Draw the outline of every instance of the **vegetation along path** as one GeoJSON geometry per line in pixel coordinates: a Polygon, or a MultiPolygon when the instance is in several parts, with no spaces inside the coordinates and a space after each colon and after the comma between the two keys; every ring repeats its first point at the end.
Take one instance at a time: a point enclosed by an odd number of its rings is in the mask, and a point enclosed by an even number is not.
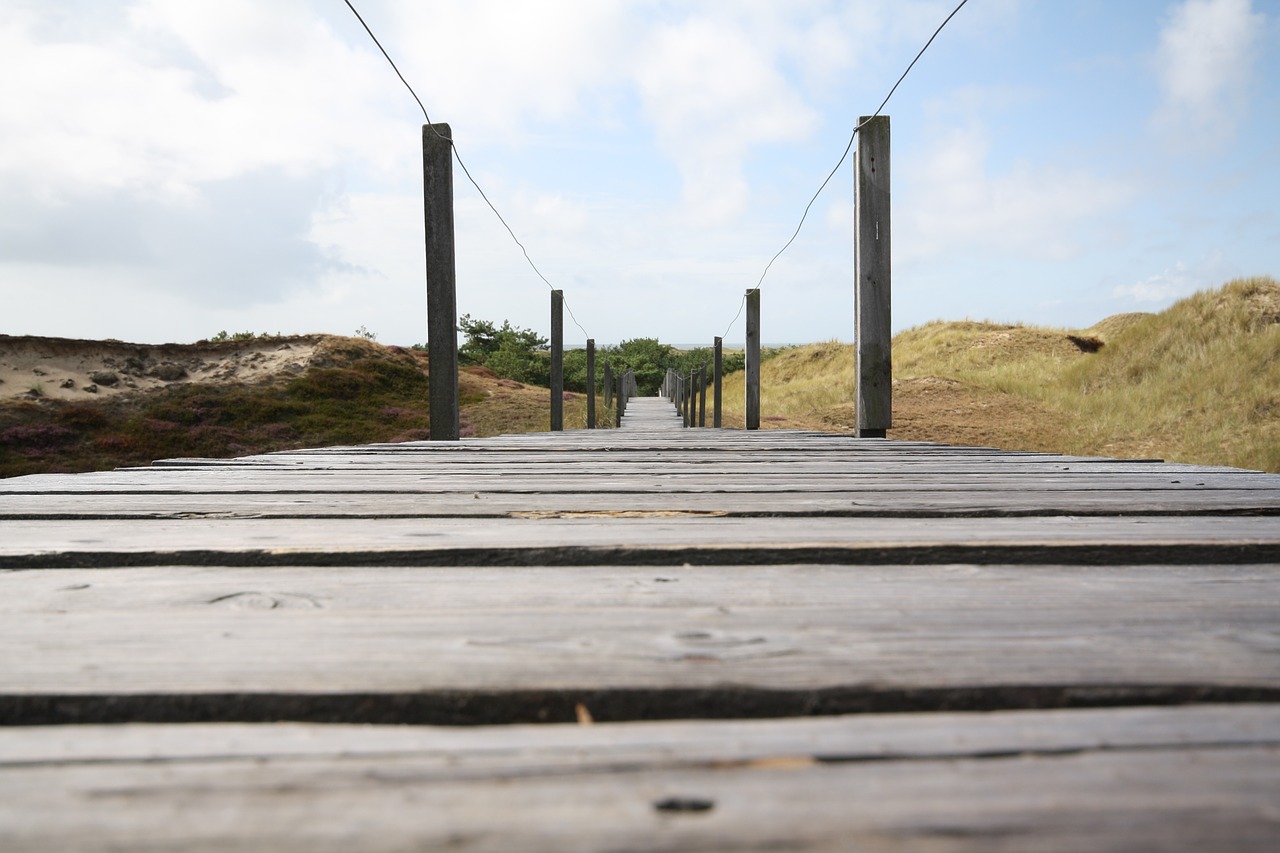
{"type": "Polygon", "coordinates": [[[1268,849],[1280,838],[1280,476],[1237,469],[1018,452],[788,430],[684,429],[666,401],[632,399],[622,429],[334,447],[225,459],[170,459],[146,468],[0,479],[0,821],[6,850],[153,848],[560,850],[569,849],[1268,849]]]}

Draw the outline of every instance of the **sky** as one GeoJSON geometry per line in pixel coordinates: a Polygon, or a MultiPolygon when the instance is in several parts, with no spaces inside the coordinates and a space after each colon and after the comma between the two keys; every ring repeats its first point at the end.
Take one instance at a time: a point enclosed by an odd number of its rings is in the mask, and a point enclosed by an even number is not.
{"type": "MultiPolygon", "coordinates": [[[[853,340],[853,157],[847,158],[816,200],[794,244],[764,273],[846,147],[859,117],[869,115],[959,0],[353,0],[436,122],[450,123],[459,154],[548,283],[454,164],[458,313],[549,333],[551,285],[565,293],[567,346],[647,337],[680,344],[741,341],[743,292],[760,284],[765,343],[853,340]]],[[[407,345],[426,341],[421,139],[423,112],[342,0],[0,0],[0,330],[0,334],[193,343],[221,332],[375,334],[382,343],[407,345]]],[[[1280,0],[968,0],[912,70],[883,111],[891,120],[893,329],[966,318],[1081,329],[1115,313],[1160,310],[1182,297],[1241,276],[1280,274],[1280,0]]]]}

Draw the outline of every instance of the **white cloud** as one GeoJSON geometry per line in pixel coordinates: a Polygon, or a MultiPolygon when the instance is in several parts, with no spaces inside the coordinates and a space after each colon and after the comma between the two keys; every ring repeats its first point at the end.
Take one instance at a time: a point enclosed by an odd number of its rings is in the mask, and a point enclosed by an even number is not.
{"type": "Polygon", "coordinates": [[[903,238],[895,239],[896,255],[905,260],[915,260],[954,250],[993,250],[1038,260],[1064,260],[1078,255],[1083,249],[1081,230],[1093,219],[1116,208],[1130,196],[1131,189],[1085,172],[1018,162],[1002,174],[992,174],[989,164],[991,144],[986,132],[977,124],[938,135],[937,142],[916,162],[905,156],[899,160],[906,188],[894,217],[903,238]]]}
{"type": "Polygon", "coordinates": [[[530,121],[561,121],[581,114],[595,95],[616,84],[634,45],[628,4],[588,2],[573,0],[489,0],[444,0],[428,3],[395,3],[380,20],[367,18],[436,120],[466,127],[473,140],[521,144],[530,130],[530,121]]]}
{"type": "Polygon", "coordinates": [[[816,127],[816,114],[787,82],[774,63],[776,57],[761,49],[733,19],[691,16],[675,24],[663,26],[650,36],[635,74],[646,114],[655,129],[659,145],[680,171],[683,180],[682,219],[688,223],[715,224],[725,223],[744,211],[750,191],[742,169],[753,146],[803,139],[816,127]]]}
{"type": "Polygon", "coordinates": [[[1156,118],[1160,124],[1198,129],[1232,120],[1240,109],[1250,81],[1258,43],[1266,22],[1265,15],[1252,11],[1251,0],[1188,0],[1173,11],[1161,32],[1155,63],[1165,100],[1156,118]]]}
{"type": "Polygon", "coordinates": [[[1233,277],[1233,268],[1222,251],[1216,250],[1208,253],[1190,265],[1182,261],[1142,280],[1128,285],[1117,286],[1111,295],[1143,306],[1156,307],[1167,305],[1178,299],[1189,296],[1199,291],[1219,285],[1233,277]]]}
{"type": "Polygon", "coordinates": [[[27,176],[42,199],[57,200],[91,189],[127,189],[134,194],[167,200],[191,198],[202,182],[224,180],[262,169],[279,169],[295,177],[334,167],[359,150],[374,168],[390,166],[377,158],[387,147],[375,143],[393,127],[382,114],[383,99],[369,94],[384,90],[383,70],[369,56],[348,50],[326,25],[305,15],[309,7],[301,2],[252,3],[245,0],[168,2],[150,0],[131,6],[110,31],[93,34],[93,41],[48,36],[47,22],[31,14],[14,16],[0,31],[0,51],[6,68],[22,68],[23,85],[8,88],[0,104],[0,174],[27,176]]]}

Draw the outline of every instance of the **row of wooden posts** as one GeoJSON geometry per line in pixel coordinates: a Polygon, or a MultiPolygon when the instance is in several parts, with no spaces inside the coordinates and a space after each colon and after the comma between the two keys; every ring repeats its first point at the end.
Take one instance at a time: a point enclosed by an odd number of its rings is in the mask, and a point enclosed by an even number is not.
{"type": "MultiPolygon", "coordinates": [[[[884,437],[891,424],[891,329],[889,117],[860,117],[858,146],[855,155],[855,248],[856,434],[861,437],[884,437]]],[[[460,432],[452,173],[452,131],[447,123],[423,125],[424,181],[428,322],[430,432],[432,440],[458,440],[460,432]]],[[[760,288],[746,290],[745,387],[745,425],[748,430],[760,429],[760,288]]],[[[662,392],[677,405],[688,426],[705,426],[706,367],[685,377],[669,373],[662,392]]],[[[563,291],[552,290],[551,333],[551,430],[563,430],[563,291]]],[[[616,395],[615,418],[619,426],[627,398],[636,394],[634,375],[613,377],[609,363],[604,364],[606,409],[616,395]]],[[[588,428],[596,428],[594,340],[587,340],[588,428]]],[[[713,426],[721,427],[721,338],[715,338],[713,426]]]]}
{"type": "Polygon", "coordinates": [[[705,365],[692,369],[688,374],[682,374],[673,369],[669,369],[661,389],[661,395],[674,403],[677,412],[681,414],[684,427],[706,427],[707,391],[710,383],[714,387],[713,402],[713,427],[722,427],[721,395],[722,387],[720,368],[720,351],[717,345],[716,367],[712,370],[705,365]],[[707,374],[710,369],[713,375],[712,381],[708,384],[707,374]]]}

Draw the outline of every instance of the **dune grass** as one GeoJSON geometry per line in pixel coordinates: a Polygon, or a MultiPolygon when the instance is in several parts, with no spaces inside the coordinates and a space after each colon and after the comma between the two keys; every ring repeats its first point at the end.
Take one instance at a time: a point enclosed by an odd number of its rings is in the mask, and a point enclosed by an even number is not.
{"type": "MultiPolygon", "coordinates": [[[[1280,472],[1280,284],[1269,277],[1240,279],[1182,300],[1159,314],[1119,314],[1082,331],[972,321],[927,323],[894,337],[895,419],[920,407],[935,421],[932,430],[914,417],[911,437],[954,441],[955,427],[973,427],[998,446],[1091,455],[1150,457],[1280,472]],[[929,393],[941,388],[949,392],[948,403],[928,403],[929,393]]],[[[854,347],[827,341],[787,351],[762,365],[762,427],[852,430],[854,426],[854,347]]],[[[725,377],[725,425],[742,425],[742,374],[725,377]]]]}
{"type": "MultiPolygon", "coordinates": [[[[429,438],[428,378],[426,354],[358,339],[328,338],[312,368],[296,376],[266,383],[222,385],[192,383],[135,398],[72,403],[44,400],[0,407],[0,478],[39,473],[68,473],[147,464],[158,459],[181,457],[222,458],[296,448],[421,440],[429,438]]],[[[548,389],[499,379],[481,369],[463,369],[459,383],[462,437],[549,430],[548,389]]],[[[581,395],[567,395],[564,405],[566,427],[585,423],[585,402],[581,395]]]]}
{"type": "MultiPolygon", "coordinates": [[[[855,377],[852,346],[829,341],[762,354],[761,377],[761,400],[762,426],[768,428],[837,429],[841,427],[840,412],[851,410],[849,401],[853,399],[855,377]]],[[[725,375],[722,392],[723,426],[742,429],[745,416],[744,374],[740,371],[725,375]]]]}
{"type": "Polygon", "coordinates": [[[1196,294],[1159,313],[1128,324],[1094,357],[1067,370],[1044,390],[1046,401],[1059,410],[1074,413],[1080,446],[1157,447],[1166,458],[1280,471],[1280,284],[1268,277],[1236,280],[1221,288],[1196,294]]]}

